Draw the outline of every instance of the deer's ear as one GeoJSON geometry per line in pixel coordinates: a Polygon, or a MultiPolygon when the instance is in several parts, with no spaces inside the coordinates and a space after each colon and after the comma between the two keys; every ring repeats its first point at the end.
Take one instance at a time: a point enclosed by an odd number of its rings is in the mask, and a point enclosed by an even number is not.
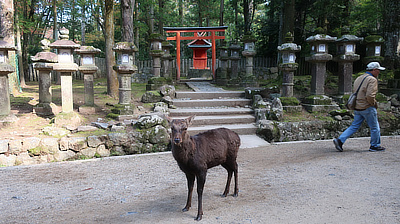
{"type": "Polygon", "coordinates": [[[190,125],[191,125],[193,121],[196,116],[197,115],[193,115],[189,117],[186,119],[186,120],[189,126],[190,125]]]}

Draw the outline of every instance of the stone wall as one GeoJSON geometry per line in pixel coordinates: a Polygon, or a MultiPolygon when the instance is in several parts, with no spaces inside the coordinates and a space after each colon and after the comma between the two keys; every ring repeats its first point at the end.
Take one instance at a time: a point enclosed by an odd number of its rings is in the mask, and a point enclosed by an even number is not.
{"type": "Polygon", "coordinates": [[[70,160],[106,157],[111,156],[135,154],[143,153],[158,152],[170,150],[169,141],[168,124],[167,120],[157,115],[149,114],[141,117],[129,127],[118,132],[113,132],[99,136],[77,137],[64,137],[58,138],[46,136],[42,137],[32,137],[20,139],[8,140],[0,140],[0,166],[27,165],[70,160]]]}

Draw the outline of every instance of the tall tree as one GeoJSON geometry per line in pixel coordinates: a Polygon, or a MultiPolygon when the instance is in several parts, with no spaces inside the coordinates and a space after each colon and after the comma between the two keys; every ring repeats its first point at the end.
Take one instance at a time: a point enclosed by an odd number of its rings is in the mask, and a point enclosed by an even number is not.
{"type": "Polygon", "coordinates": [[[134,0],[121,0],[121,4],[122,24],[122,40],[126,42],[130,42],[133,43],[134,38],[133,19],[134,13],[133,9],[134,4],[134,0]]]}
{"type": "Polygon", "coordinates": [[[385,58],[385,65],[390,69],[396,69],[400,68],[400,27],[400,5],[398,0],[383,0],[384,5],[383,9],[384,9],[383,17],[384,21],[384,28],[385,50],[384,54],[385,58]]]}
{"type": "Polygon", "coordinates": [[[118,88],[119,84],[116,72],[112,69],[115,63],[115,57],[114,53],[112,49],[114,45],[114,0],[105,0],[104,11],[104,24],[105,30],[104,28],[105,44],[105,50],[107,81],[107,94],[110,96],[115,98],[118,97],[118,88]]]}
{"type": "Polygon", "coordinates": [[[21,40],[21,30],[19,24],[20,23],[19,18],[18,5],[17,7],[16,2],[14,2],[14,7],[15,13],[14,18],[15,16],[15,23],[16,37],[17,47],[16,51],[18,60],[17,68],[19,72],[20,83],[21,87],[26,87],[25,79],[25,75],[23,65],[22,51],[21,40]]]}
{"type": "Polygon", "coordinates": [[[280,35],[280,39],[278,44],[280,44],[284,43],[284,40],[287,33],[289,32],[293,34],[294,34],[295,11],[295,0],[286,0],[282,2],[283,7],[282,8],[282,17],[281,21],[282,23],[282,27],[280,35]]]}

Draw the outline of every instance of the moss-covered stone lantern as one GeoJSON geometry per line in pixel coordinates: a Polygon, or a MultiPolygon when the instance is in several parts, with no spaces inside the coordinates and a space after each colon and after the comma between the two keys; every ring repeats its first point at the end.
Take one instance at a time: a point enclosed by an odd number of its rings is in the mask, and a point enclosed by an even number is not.
{"type": "Polygon", "coordinates": [[[380,63],[381,64],[383,63],[384,59],[384,57],[382,55],[382,46],[384,42],[384,41],[383,37],[375,34],[374,34],[366,37],[365,36],[364,42],[366,46],[366,57],[363,58],[362,62],[366,65],[371,62],[375,61],[380,63]]]}
{"type": "Polygon", "coordinates": [[[36,55],[31,58],[34,63],[34,69],[39,71],[39,103],[33,108],[35,113],[41,116],[50,116],[54,115],[55,110],[55,106],[52,102],[51,76],[51,71],[53,70],[53,66],[57,61],[58,57],[56,53],[50,52],[50,46],[49,48],[50,40],[44,39],[40,42],[42,46],[42,52],[38,52],[36,55]]]}
{"type": "Polygon", "coordinates": [[[322,34],[317,34],[314,36],[309,36],[306,40],[311,46],[311,55],[304,59],[312,64],[312,71],[311,94],[316,95],[324,95],[324,88],[326,72],[326,62],[332,60],[332,55],[328,53],[328,43],[333,42],[338,38],[332,37],[328,35],[322,34]]]}
{"type": "Polygon", "coordinates": [[[162,73],[163,77],[167,78],[171,78],[175,76],[172,75],[172,61],[174,58],[171,54],[171,48],[173,48],[173,46],[170,42],[166,41],[163,41],[162,44],[162,49],[164,52],[163,56],[162,54],[163,66],[163,71],[162,73]]]}
{"type": "Polygon", "coordinates": [[[119,42],[114,45],[113,49],[117,56],[117,64],[112,68],[118,73],[119,87],[119,102],[117,106],[112,110],[115,115],[117,113],[118,119],[122,119],[122,116],[127,119],[132,118],[134,113],[133,106],[131,103],[131,92],[132,74],[137,71],[137,67],[134,63],[134,58],[133,54],[138,50],[134,44],[129,42],[119,42]]]}
{"type": "Polygon", "coordinates": [[[72,73],[78,71],[78,65],[74,62],[73,58],[73,54],[74,50],[80,48],[80,45],[70,40],[68,40],[69,36],[69,30],[60,30],[60,39],[56,41],[49,45],[51,49],[52,48],[58,50],[58,63],[54,64],[53,69],[55,71],[60,72],[61,82],[61,88],[62,108],[62,112],[67,113],[73,112],[73,100],[72,77],[72,73]]]}
{"type": "Polygon", "coordinates": [[[305,40],[311,45],[311,55],[304,59],[312,64],[312,68],[311,73],[312,77],[311,84],[311,96],[306,97],[303,102],[303,105],[307,111],[312,112],[327,112],[332,110],[339,109],[338,105],[334,103],[330,97],[324,95],[325,93],[324,89],[326,73],[326,62],[332,60],[333,56],[328,53],[328,44],[335,41],[338,37],[332,37],[328,35],[322,34],[317,34],[314,36],[309,37],[305,40]]]}
{"type": "Polygon", "coordinates": [[[277,48],[281,55],[281,59],[279,64],[279,68],[282,72],[283,77],[282,90],[282,96],[285,97],[292,97],[293,95],[294,77],[294,73],[297,69],[298,68],[298,64],[296,62],[296,55],[295,53],[300,51],[301,50],[301,46],[294,43],[293,42],[294,39],[292,34],[290,32],[285,36],[286,43],[282,44],[282,45],[277,47],[277,48]]]}
{"type": "Polygon", "coordinates": [[[8,42],[4,41],[0,37],[0,116],[1,120],[6,117],[13,116],[11,113],[9,84],[8,75],[9,74],[15,72],[15,68],[9,64],[8,59],[8,55],[10,50],[15,50],[15,46],[10,45],[8,42]]]}
{"type": "Polygon", "coordinates": [[[227,79],[228,66],[229,54],[229,49],[227,46],[223,46],[219,48],[220,52],[219,57],[220,55],[219,59],[221,63],[221,66],[218,70],[217,68],[216,81],[217,85],[219,85],[223,86],[227,85],[228,80],[227,79]]]}
{"type": "Polygon", "coordinates": [[[231,71],[230,78],[231,84],[238,84],[237,81],[239,72],[238,69],[238,62],[240,59],[240,53],[239,53],[242,48],[238,42],[239,41],[233,41],[229,47],[230,53],[231,66],[231,71]]]}
{"type": "Polygon", "coordinates": [[[81,56],[80,66],[78,70],[84,74],[84,105],[78,108],[80,113],[86,113],[93,114],[95,113],[94,94],[94,87],[93,83],[94,79],[94,74],[97,72],[98,68],[95,64],[95,55],[101,52],[101,50],[91,46],[81,46],[79,50],[78,48],[75,52],[81,56]]]}
{"type": "Polygon", "coordinates": [[[253,73],[253,58],[256,54],[255,45],[256,38],[252,35],[244,35],[242,39],[240,40],[243,42],[244,46],[244,50],[242,51],[242,55],[246,57],[246,66],[245,70],[246,74],[242,79],[243,84],[248,87],[249,86],[256,86],[255,79],[256,81],[256,79],[253,73]]]}
{"type": "Polygon", "coordinates": [[[153,58],[153,76],[156,77],[160,77],[161,71],[161,60],[160,60],[164,53],[163,49],[162,48],[162,42],[164,39],[164,38],[161,34],[155,33],[154,33],[150,35],[150,40],[151,44],[150,49],[150,54],[153,58]]]}
{"type": "Polygon", "coordinates": [[[338,62],[339,66],[338,72],[339,78],[339,84],[338,82],[339,90],[340,95],[348,94],[352,94],[352,82],[353,66],[353,62],[360,59],[360,55],[356,54],[356,43],[364,39],[353,35],[346,34],[336,40],[337,50],[337,56],[334,57],[334,61],[338,62]]]}

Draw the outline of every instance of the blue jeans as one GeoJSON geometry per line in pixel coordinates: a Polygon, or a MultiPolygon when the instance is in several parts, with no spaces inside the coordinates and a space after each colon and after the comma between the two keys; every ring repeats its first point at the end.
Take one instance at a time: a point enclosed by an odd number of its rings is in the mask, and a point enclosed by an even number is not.
{"type": "Polygon", "coordinates": [[[377,112],[376,108],[372,106],[363,111],[354,111],[354,120],[351,125],[351,126],[346,129],[340,136],[338,139],[343,143],[353,134],[359,129],[362,124],[364,120],[366,120],[368,127],[369,125],[371,136],[370,145],[374,147],[379,147],[381,142],[380,141],[380,129],[377,116],[377,112]]]}

